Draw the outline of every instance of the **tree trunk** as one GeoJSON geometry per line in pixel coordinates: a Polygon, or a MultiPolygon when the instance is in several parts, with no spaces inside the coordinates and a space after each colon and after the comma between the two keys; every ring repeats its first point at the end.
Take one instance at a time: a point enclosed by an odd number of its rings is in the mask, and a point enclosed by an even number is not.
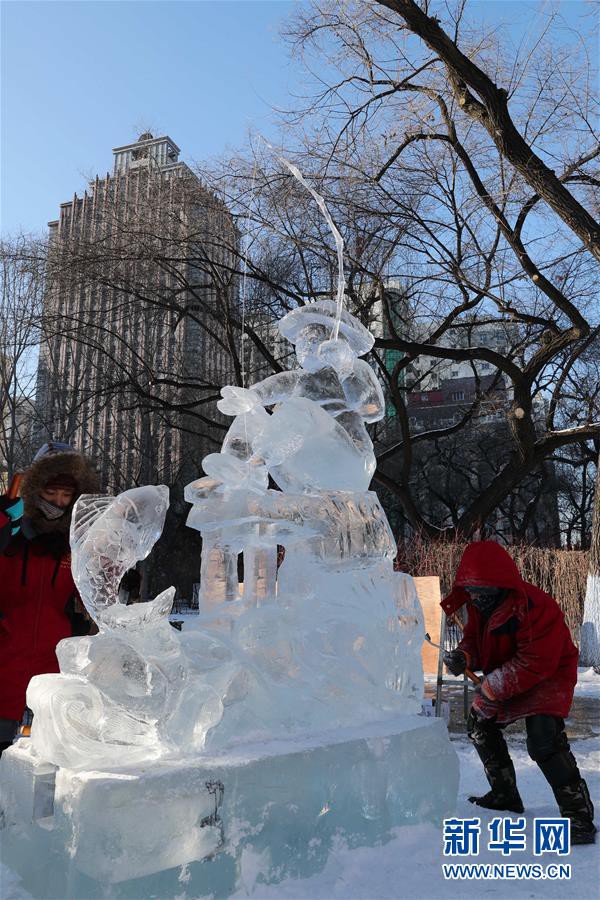
{"type": "Polygon", "coordinates": [[[580,665],[600,667],[600,457],[599,455],[597,472],[595,498],[592,525],[592,530],[588,576],[580,643],[580,665]]]}

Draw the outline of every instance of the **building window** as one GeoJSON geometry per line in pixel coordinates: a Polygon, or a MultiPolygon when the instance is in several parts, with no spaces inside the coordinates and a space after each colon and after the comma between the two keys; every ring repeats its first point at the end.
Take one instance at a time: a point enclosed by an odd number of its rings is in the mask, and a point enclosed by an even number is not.
{"type": "Polygon", "coordinates": [[[451,393],[451,400],[456,401],[464,400],[465,399],[465,395],[464,391],[456,391],[451,393]]]}

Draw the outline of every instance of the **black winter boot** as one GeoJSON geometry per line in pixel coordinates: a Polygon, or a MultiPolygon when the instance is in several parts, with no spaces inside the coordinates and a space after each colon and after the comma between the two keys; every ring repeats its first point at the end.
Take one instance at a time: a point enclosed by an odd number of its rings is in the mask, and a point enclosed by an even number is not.
{"type": "Polygon", "coordinates": [[[518,813],[524,813],[524,807],[518,790],[513,794],[505,794],[497,790],[493,790],[479,797],[473,795],[468,798],[469,802],[481,807],[494,810],[507,811],[518,813]]]}
{"type": "Polygon", "coordinates": [[[553,790],[562,817],[570,819],[570,836],[571,844],[588,844],[595,843],[596,828],[593,821],[594,811],[585,779],[581,779],[554,789],[553,790]]]}
{"type": "Polygon", "coordinates": [[[575,758],[571,751],[564,729],[564,721],[557,717],[539,714],[526,719],[528,737],[527,744],[529,755],[536,761],[551,787],[558,804],[561,816],[570,820],[571,844],[595,843],[596,830],[593,822],[594,810],[586,783],[582,778],[575,758]]]}
{"type": "Polygon", "coordinates": [[[517,787],[514,766],[510,758],[507,763],[496,765],[489,761],[484,766],[485,773],[492,790],[479,797],[470,795],[469,802],[482,807],[494,810],[504,810],[522,814],[525,809],[517,787]]]}
{"type": "Polygon", "coordinates": [[[469,802],[482,807],[494,810],[503,810],[519,813],[524,811],[523,803],[517,788],[515,770],[500,728],[495,722],[479,718],[471,711],[467,724],[468,734],[484,766],[484,770],[492,791],[480,797],[470,795],[469,802]]]}

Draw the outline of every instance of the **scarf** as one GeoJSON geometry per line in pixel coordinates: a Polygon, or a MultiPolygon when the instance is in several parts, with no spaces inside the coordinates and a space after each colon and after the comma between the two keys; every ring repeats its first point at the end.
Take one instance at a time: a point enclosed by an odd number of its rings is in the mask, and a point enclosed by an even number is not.
{"type": "Polygon", "coordinates": [[[68,512],[68,508],[62,508],[40,497],[36,498],[36,506],[41,510],[42,514],[47,520],[54,521],[60,518],[68,512]]]}

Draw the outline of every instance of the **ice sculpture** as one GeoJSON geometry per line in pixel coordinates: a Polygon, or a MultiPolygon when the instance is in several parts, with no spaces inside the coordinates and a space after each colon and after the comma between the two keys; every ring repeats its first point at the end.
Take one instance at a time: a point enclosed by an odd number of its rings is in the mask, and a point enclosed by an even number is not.
{"type": "Polygon", "coordinates": [[[364,359],[374,340],[356,318],[332,301],[322,300],[292,311],[280,321],[280,333],[294,344],[299,368],[274,375],[249,388],[223,387],[219,409],[234,418],[220,451],[204,458],[205,476],[187,486],[185,496],[192,506],[187,525],[202,532],[200,612],[179,634],[168,623],[174,588],[147,603],[126,607],[118,601],[118,586],[124,572],[147,555],[162,530],[169,497],[166,487],[139,487],[115,497],[81,497],[76,504],[71,532],[74,577],[85,605],[100,629],[97,635],[62,641],[57,650],[61,673],[32,678],[27,700],[35,714],[30,741],[9,749],[0,760],[5,847],[12,865],[29,876],[28,888],[39,897],[51,886],[55,896],[176,896],[183,880],[194,895],[226,896],[246,885],[247,871],[267,882],[318,871],[340,837],[356,845],[386,841],[394,825],[439,820],[454,810],[459,767],[442,720],[418,718],[423,687],[421,666],[422,616],[412,578],[394,572],[395,541],[376,494],[368,490],[376,462],[366,425],[383,417],[384,404],[379,382],[364,359]],[[33,848],[44,861],[42,876],[26,865],[33,848]]]}
{"type": "MultiPolygon", "coordinates": [[[[219,456],[224,480],[204,478],[187,487],[187,498],[193,504],[188,523],[203,532],[201,611],[196,628],[177,633],[168,624],[174,590],[170,588],[151,602],[126,606],[118,601],[118,587],[124,572],[149,553],[162,528],[169,496],[166,487],[139,487],[115,497],[81,497],[76,504],[71,533],[73,574],[84,603],[99,627],[99,635],[61,642],[57,650],[61,674],[34,677],[28,689],[28,702],[35,714],[31,740],[32,751],[52,764],[78,770],[94,766],[106,770],[128,764],[225,750],[243,742],[312,735],[325,729],[349,727],[419,710],[421,694],[420,651],[422,617],[411,578],[393,572],[394,540],[375,493],[317,489],[313,485],[338,479],[339,473],[327,461],[326,452],[361,484],[364,476],[364,440],[357,446],[337,423],[335,413],[347,415],[349,402],[339,398],[330,414],[317,401],[295,395],[302,378],[305,392],[312,390],[312,374],[294,373],[289,401],[284,399],[290,380],[282,376],[283,387],[270,379],[250,393],[271,402],[276,389],[282,417],[295,421],[294,454],[285,456],[288,445],[267,455],[269,464],[224,452],[219,456]],[[266,490],[248,479],[231,483],[229,463],[242,460],[253,473],[262,467],[285,487],[282,491],[266,490]],[[286,560],[277,571],[277,545],[286,545],[286,560]],[[238,585],[238,554],[244,559],[244,587],[238,585]],[[297,415],[298,403],[307,406],[306,417],[297,415]],[[288,493],[297,483],[304,494],[288,493]],[[336,437],[348,456],[336,451],[336,437]]],[[[361,414],[376,415],[377,387],[365,379],[367,386],[355,392],[361,414]]],[[[265,430],[252,432],[252,446],[263,447],[265,430]]],[[[236,419],[224,445],[229,448],[240,424],[236,419]]]]}
{"type": "Polygon", "coordinates": [[[127,491],[116,497],[82,496],[75,505],[71,529],[72,565],[74,578],[88,612],[98,622],[99,634],[60,642],[57,651],[61,674],[37,676],[30,681],[27,698],[35,717],[31,735],[31,751],[48,762],[75,770],[93,767],[106,769],[167,757],[189,755],[202,749],[207,731],[222,717],[223,706],[218,692],[204,680],[205,669],[221,664],[231,653],[208,635],[179,635],[168,625],[175,589],[169,588],[152,601],[128,606],[118,600],[118,587],[125,572],[149,553],[161,532],[168,506],[168,488],[148,486],[127,491]]]}
{"type": "Polygon", "coordinates": [[[231,489],[248,487],[252,491],[266,491],[269,473],[283,492],[312,494],[329,490],[362,491],[367,490],[375,469],[373,446],[365,426],[383,417],[384,403],[381,387],[371,367],[359,358],[371,349],[374,338],[355,317],[343,310],[339,320],[338,339],[330,339],[337,322],[337,307],[333,301],[323,300],[293,310],[280,321],[280,333],[294,344],[300,368],[272,375],[249,389],[229,386],[224,388],[218,407],[222,413],[237,416],[224,441],[221,454],[211,454],[203,462],[205,472],[231,489]],[[271,416],[265,410],[274,407],[271,416]]]}
{"type": "Polygon", "coordinates": [[[234,654],[232,661],[205,674],[208,682],[221,694],[225,709],[222,720],[206,736],[207,749],[226,749],[250,734],[263,739],[296,734],[309,735],[326,728],[340,728],[376,721],[394,714],[419,712],[422,690],[420,651],[422,636],[421,612],[412,580],[393,571],[394,539],[376,494],[367,490],[375,465],[373,447],[364,424],[382,418],[384,407],[380,386],[370,366],[358,357],[371,349],[373,338],[355,317],[343,310],[337,341],[330,338],[336,319],[336,305],[327,299],[295,310],[281,320],[280,332],[294,343],[300,368],[270,376],[250,389],[223,387],[220,411],[235,416],[220,453],[209,455],[203,463],[208,476],[188,486],[185,497],[193,505],[187,524],[200,530],[203,538],[200,627],[227,641],[234,654]],[[238,558],[243,556],[244,584],[238,585],[238,558]],[[278,546],[286,548],[283,564],[277,568],[278,546]],[[281,490],[268,490],[269,475],[281,490]]]}

